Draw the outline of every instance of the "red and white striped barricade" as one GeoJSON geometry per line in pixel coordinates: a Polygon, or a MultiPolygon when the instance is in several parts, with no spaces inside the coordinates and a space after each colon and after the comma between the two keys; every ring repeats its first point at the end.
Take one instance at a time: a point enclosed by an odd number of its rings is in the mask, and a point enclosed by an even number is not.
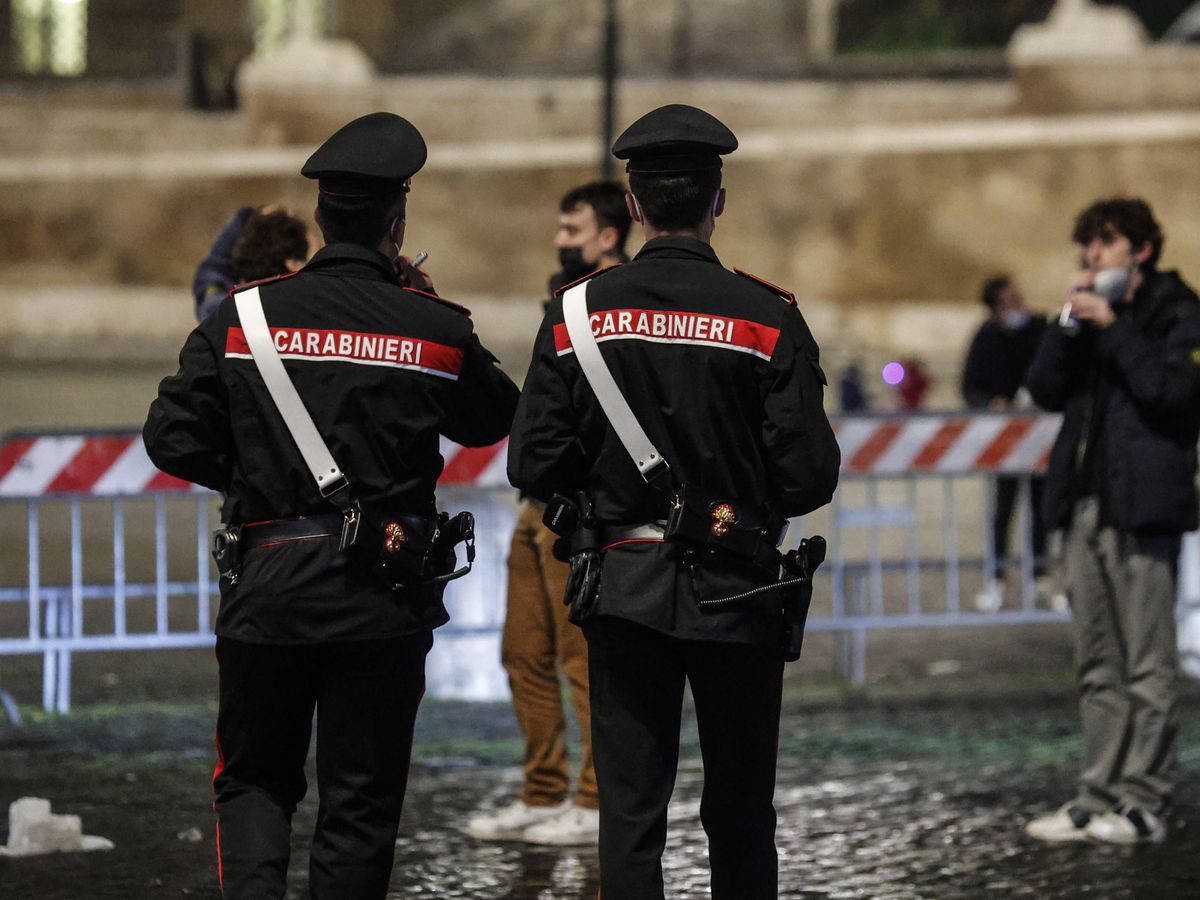
{"type": "MultiPolygon", "coordinates": [[[[43,652],[43,699],[46,709],[69,710],[71,652],[76,651],[206,646],[212,642],[210,600],[217,592],[207,548],[215,497],[210,491],[158,471],[149,460],[138,432],[91,432],[11,434],[0,439],[0,503],[25,506],[28,563],[23,584],[0,584],[0,600],[25,602],[28,611],[19,633],[0,631],[0,655],[43,652]],[[84,584],[84,517],[111,514],[113,579],[109,584],[84,584]],[[153,545],[139,554],[154,561],[154,576],[138,580],[126,571],[126,510],[141,500],[153,506],[153,545]],[[188,561],[168,552],[169,506],[192,505],[194,559],[188,561]],[[143,598],[153,598],[153,625],[138,630],[126,609],[143,598]],[[85,600],[112,599],[113,623],[85,620],[85,600]],[[50,505],[67,506],[70,523],[51,536],[55,523],[42,514],[50,505]],[[168,576],[186,565],[195,575],[182,581],[168,576]],[[186,629],[179,628],[179,608],[190,603],[186,629]]],[[[478,531],[476,573],[448,585],[447,602],[453,612],[452,623],[443,629],[428,662],[430,694],[485,700],[506,695],[506,682],[499,664],[498,637],[502,621],[507,552],[515,515],[515,501],[505,473],[507,442],[481,448],[465,448],[443,439],[444,472],[439,482],[439,501],[445,509],[475,511],[478,531]]],[[[150,544],[149,537],[130,532],[131,544],[150,544]]]]}

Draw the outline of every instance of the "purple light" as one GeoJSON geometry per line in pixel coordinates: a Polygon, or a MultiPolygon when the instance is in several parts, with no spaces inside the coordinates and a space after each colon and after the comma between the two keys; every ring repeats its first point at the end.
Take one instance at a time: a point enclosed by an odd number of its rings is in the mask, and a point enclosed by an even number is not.
{"type": "Polygon", "coordinates": [[[894,386],[900,384],[903,380],[905,376],[905,369],[901,363],[893,361],[884,366],[882,372],[882,379],[886,384],[894,386]]]}

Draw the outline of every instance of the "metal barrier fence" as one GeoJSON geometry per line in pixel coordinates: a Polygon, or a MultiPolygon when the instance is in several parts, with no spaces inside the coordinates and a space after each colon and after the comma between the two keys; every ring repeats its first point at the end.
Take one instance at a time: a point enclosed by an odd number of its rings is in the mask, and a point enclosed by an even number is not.
{"type": "MultiPolygon", "coordinates": [[[[865,678],[867,634],[872,630],[1062,622],[1068,617],[1061,609],[1048,608],[1035,589],[1036,561],[1031,540],[1030,477],[1042,468],[1059,423],[1057,416],[947,414],[841,418],[834,423],[843,456],[842,482],[831,506],[793,524],[792,537],[821,532],[829,537],[830,559],[819,575],[808,630],[838,635],[838,669],[853,682],[865,678]],[[984,590],[995,567],[991,531],[993,484],[1000,476],[1020,479],[1018,547],[1008,566],[1013,577],[1000,607],[981,612],[964,599],[984,590]]],[[[62,713],[70,709],[72,653],[210,646],[217,588],[208,550],[208,534],[217,520],[216,496],[154,470],[134,433],[12,435],[0,441],[0,522],[10,536],[24,531],[26,541],[9,540],[0,555],[0,656],[42,654],[42,706],[62,713]],[[22,577],[9,576],[24,560],[22,577]]],[[[505,563],[517,501],[504,476],[504,446],[469,450],[443,444],[447,464],[439,489],[439,504],[446,509],[471,508],[477,515],[480,539],[475,573],[451,585],[446,597],[453,619],[438,634],[427,668],[431,695],[481,699],[503,698],[507,689],[498,654],[507,576],[505,563]]],[[[1200,546],[1191,541],[1182,563],[1181,596],[1200,580],[1200,546]]],[[[1200,596],[1184,601],[1200,608],[1200,596]]]]}

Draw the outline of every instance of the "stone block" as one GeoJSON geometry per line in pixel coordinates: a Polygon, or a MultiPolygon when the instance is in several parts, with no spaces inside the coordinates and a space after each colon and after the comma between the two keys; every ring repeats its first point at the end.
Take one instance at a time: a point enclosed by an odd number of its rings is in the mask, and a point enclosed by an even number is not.
{"type": "Polygon", "coordinates": [[[50,801],[42,798],[26,797],[13,802],[9,808],[9,834],[7,846],[0,848],[0,856],[27,856],[58,852],[74,852],[113,849],[113,843],[105,838],[83,834],[81,820],[78,815],[52,813],[50,801]]]}

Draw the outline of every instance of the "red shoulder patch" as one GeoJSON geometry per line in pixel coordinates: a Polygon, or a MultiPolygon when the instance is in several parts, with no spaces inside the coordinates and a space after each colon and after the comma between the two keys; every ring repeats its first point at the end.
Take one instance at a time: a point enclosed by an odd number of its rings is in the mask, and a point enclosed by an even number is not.
{"type": "Polygon", "coordinates": [[[471,316],[471,311],[466,307],[434,294],[409,287],[404,289],[410,293],[416,294],[424,298],[436,301],[441,304],[469,317],[471,316]]]}
{"type": "Polygon", "coordinates": [[[751,280],[767,288],[778,295],[792,306],[796,306],[795,294],[781,287],[750,273],[735,267],[733,270],[736,274],[751,280]]]}
{"type": "Polygon", "coordinates": [[[554,292],[554,296],[558,297],[566,290],[596,277],[615,268],[620,267],[623,263],[614,263],[607,266],[599,268],[592,272],[560,287],[554,292]]]}

